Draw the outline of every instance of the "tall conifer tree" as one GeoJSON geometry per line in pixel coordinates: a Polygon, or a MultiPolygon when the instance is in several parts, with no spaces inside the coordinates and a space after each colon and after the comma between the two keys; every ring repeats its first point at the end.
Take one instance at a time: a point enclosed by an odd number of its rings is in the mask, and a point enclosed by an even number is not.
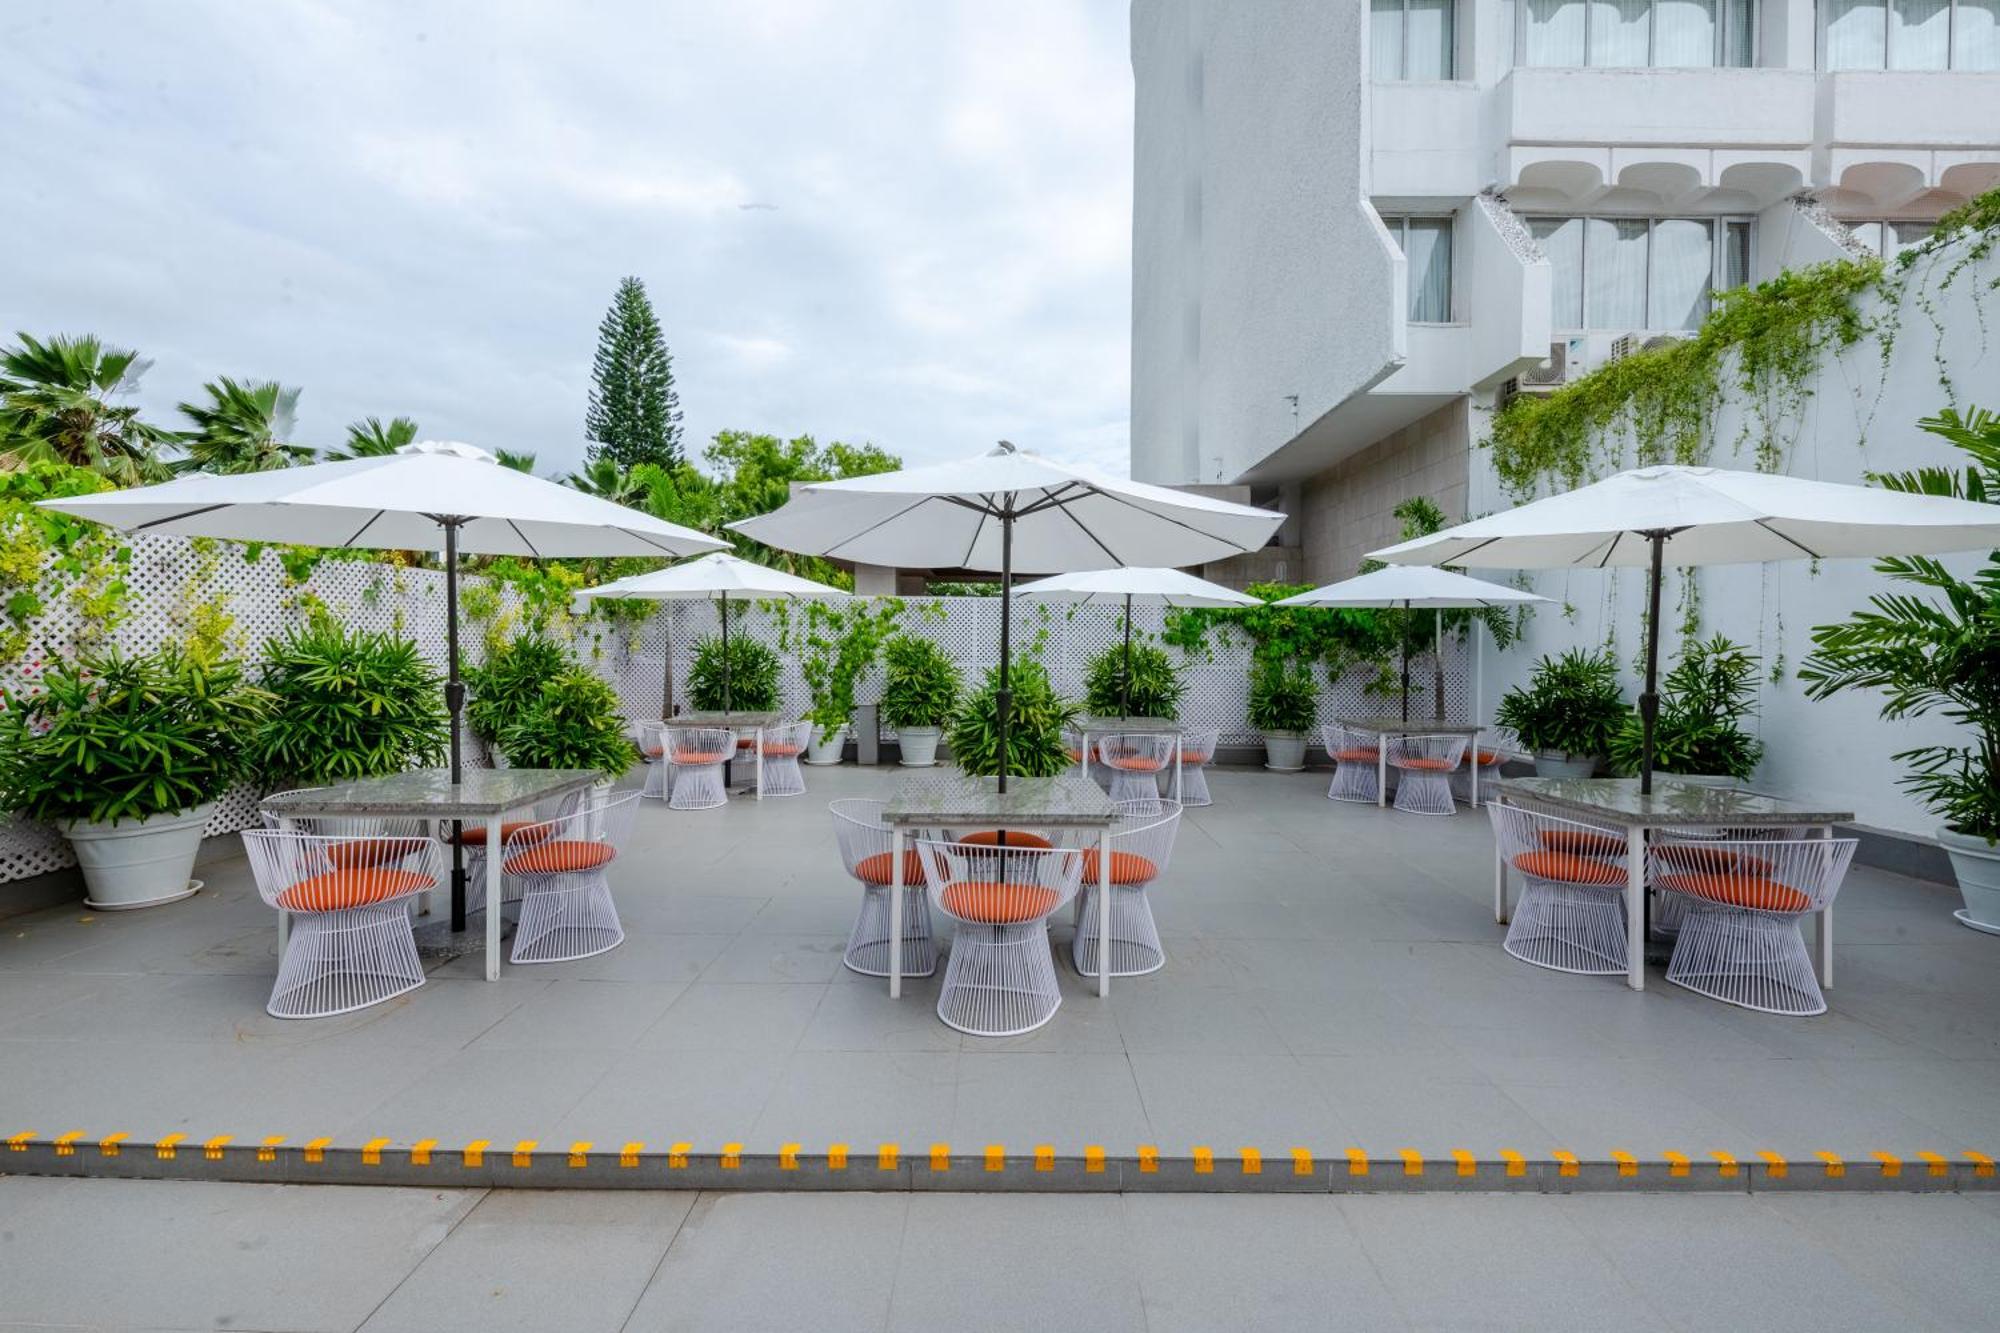
{"type": "Polygon", "coordinates": [[[588,460],[609,459],[627,468],[644,462],[668,467],[681,461],[681,414],[673,381],[672,358],[642,282],[634,276],[622,278],[613,301],[601,323],[586,416],[586,438],[593,442],[587,453],[588,460]]]}

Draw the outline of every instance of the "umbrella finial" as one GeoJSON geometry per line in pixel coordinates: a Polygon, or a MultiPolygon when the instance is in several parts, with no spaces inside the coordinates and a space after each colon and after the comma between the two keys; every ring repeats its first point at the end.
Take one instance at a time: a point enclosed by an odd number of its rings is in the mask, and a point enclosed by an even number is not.
{"type": "Polygon", "coordinates": [[[1011,441],[1003,440],[998,441],[990,456],[994,456],[1006,454],[1013,454],[1018,452],[1018,448],[1011,441]]]}
{"type": "Polygon", "coordinates": [[[395,452],[407,455],[429,455],[448,456],[492,463],[498,463],[495,455],[474,445],[458,441],[424,440],[399,447],[395,452]]]}

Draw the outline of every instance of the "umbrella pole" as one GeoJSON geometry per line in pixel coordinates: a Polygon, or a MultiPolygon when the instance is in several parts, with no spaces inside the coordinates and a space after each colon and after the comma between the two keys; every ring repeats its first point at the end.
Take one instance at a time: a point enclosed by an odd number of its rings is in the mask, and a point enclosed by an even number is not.
{"type": "Polygon", "coordinates": [[[1121,717],[1129,718],[1131,714],[1130,700],[1132,633],[1131,621],[1132,611],[1132,594],[1126,593],[1124,601],[1124,658],[1121,694],[1121,717]]]}
{"type": "Polygon", "coordinates": [[[1436,719],[1440,722],[1445,721],[1444,693],[1443,689],[1444,669],[1442,659],[1442,610],[1434,610],[1434,708],[1436,719]]]}
{"type": "MultiPolygon", "coordinates": [[[[1013,516],[1010,508],[1002,513],[1001,648],[999,687],[996,698],[996,734],[998,765],[998,791],[1003,794],[1008,791],[1009,733],[1011,706],[1010,671],[1011,645],[1011,553],[1013,516]]],[[[1004,845],[1004,831],[999,841],[1004,845]]]]}
{"type": "MultiPolygon", "coordinates": [[[[461,678],[458,615],[458,597],[457,518],[443,520],[445,542],[444,557],[446,570],[448,671],[446,693],[449,716],[449,750],[451,783],[456,786],[463,781],[461,727],[465,688],[461,678]]],[[[460,933],[466,929],[466,878],[463,855],[462,822],[454,820],[452,825],[451,910],[451,930],[460,933]]],[[[487,855],[497,855],[500,849],[488,848],[487,855]]],[[[498,904],[489,904],[489,910],[498,910],[498,904]]]]}
{"type": "Polygon", "coordinates": [[[1406,724],[1409,719],[1409,660],[1407,635],[1410,604],[1406,598],[1403,607],[1403,618],[1399,625],[1399,649],[1401,673],[1401,721],[1406,724]]]}
{"type": "Polygon", "coordinates": [[[726,590],[720,593],[720,609],[723,676],[723,701],[725,713],[732,711],[732,702],[730,670],[728,600],[726,590]]]}
{"type": "Polygon", "coordinates": [[[1639,698],[1642,728],[1641,794],[1651,794],[1654,759],[1655,733],[1659,701],[1657,692],[1662,581],[1663,549],[1667,531],[1654,530],[1644,534],[1651,544],[1648,604],[1645,687],[1639,698]]]}

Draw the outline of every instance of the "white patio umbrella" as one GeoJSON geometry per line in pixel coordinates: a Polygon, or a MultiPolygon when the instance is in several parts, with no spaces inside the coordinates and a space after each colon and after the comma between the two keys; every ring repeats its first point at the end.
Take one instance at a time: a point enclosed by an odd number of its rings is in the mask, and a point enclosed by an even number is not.
{"type": "Polygon", "coordinates": [[[1377,551],[1372,557],[1394,564],[1524,568],[1643,566],[1649,569],[1645,689],[1639,697],[1643,731],[1641,790],[1650,793],[1657,694],[1661,577],[1664,564],[1695,565],[1798,559],[1872,558],[2000,547],[2000,506],[1774,475],[1699,467],[1657,466],[1621,473],[1587,486],[1377,551]]]}
{"type": "MultiPolygon", "coordinates": [[[[242,474],[195,474],[153,486],[39,502],[43,506],[128,531],[340,548],[434,549],[442,538],[447,594],[447,701],[451,719],[450,759],[453,782],[463,777],[459,727],[465,692],[459,673],[457,566],[460,553],[549,557],[582,556],[677,556],[717,549],[727,544],[701,533],[496,463],[491,454],[465,443],[422,440],[392,454],[242,474]]],[[[454,844],[453,929],[464,928],[462,862],[454,844]]]]}
{"type": "Polygon", "coordinates": [[[630,576],[575,593],[578,603],[597,598],[630,598],[665,601],[680,600],[717,600],[720,604],[723,674],[724,711],[731,709],[729,642],[729,601],[731,594],[754,599],[806,599],[845,600],[849,595],[845,591],[741,558],[727,552],[716,552],[663,569],[630,576]]]}
{"type": "MultiPolygon", "coordinates": [[[[1277,601],[1274,605],[1293,607],[1400,607],[1406,610],[1503,607],[1550,601],[1541,596],[1432,566],[1391,566],[1277,601]]],[[[1409,664],[1406,641],[1401,646],[1402,721],[1408,722],[1409,664]]],[[[1479,685],[1475,683],[1474,724],[1480,721],[1479,685]]],[[[1440,654],[1442,619],[1437,624],[1440,654]]],[[[1442,719],[1441,696],[1435,703],[1442,719]]]]}
{"type": "Polygon", "coordinates": [[[780,509],[730,526],[779,549],[887,566],[948,566],[1000,572],[1002,585],[1000,682],[996,727],[1000,790],[1006,791],[1013,572],[1054,573],[1125,566],[1193,565],[1261,548],[1284,520],[1279,513],[1108,476],[1090,468],[1053,462],[1003,441],[992,451],[972,458],[850,479],[806,484],[780,509]]]}
{"type": "Polygon", "coordinates": [[[1079,605],[1121,603],[1123,607],[1125,672],[1121,715],[1130,715],[1129,690],[1131,676],[1132,612],[1135,606],[1178,608],[1256,606],[1263,604],[1258,598],[1171,568],[1134,567],[1096,570],[1053,576],[1016,588],[1013,596],[1025,600],[1072,603],[1079,605]]]}

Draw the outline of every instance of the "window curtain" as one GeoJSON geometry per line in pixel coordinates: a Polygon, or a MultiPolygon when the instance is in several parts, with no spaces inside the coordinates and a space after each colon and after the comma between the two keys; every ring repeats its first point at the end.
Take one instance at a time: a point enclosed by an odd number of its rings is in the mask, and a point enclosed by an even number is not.
{"type": "Polygon", "coordinates": [[[1710,225],[1707,221],[1687,219],[1662,219],[1653,225],[1648,287],[1648,319],[1644,327],[1664,329],[1691,329],[1698,326],[1708,312],[1715,259],[1710,225]]]}
{"type": "Polygon", "coordinates": [[[1934,224],[1927,222],[1899,222],[1885,226],[1885,230],[1892,241],[1887,251],[1887,257],[1893,257],[1920,244],[1934,232],[1934,224]]]}
{"type": "Polygon", "coordinates": [[[1652,0],[1591,0],[1589,8],[1589,44],[1588,63],[1593,66],[1616,67],[1646,66],[1649,62],[1652,0]]]}
{"type": "Polygon", "coordinates": [[[1652,64],[1662,67],[1677,68],[1713,66],[1717,57],[1717,0],[1660,0],[1657,9],[1656,29],[1652,64]]]}
{"type": "Polygon", "coordinates": [[[1409,282],[1409,318],[1412,322],[1445,323],[1451,320],[1451,223],[1449,219],[1410,219],[1406,224],[1404,244],[1409,282]]]}
{"type": "Polygon", "coordinates": [[[1428,81],[1448,80],[1453,77],[1453,0],[1409,0],[1406,40],[1406,58],[1405,77],[1411,80],[1428,81]]]}
{"type": "Polygon", "coordinates": [[[1750,265],[1751,223],[1744,221],[1729,221],[1724,224],[1723,246],[1719,271],[1719,289],[1732,289],[1747,285],[1750,279],[1750,265]]]}
{"type": "Polygon", "coordinates": [[[1378,81],[1398,80],[1403,77],[1404,10],[1402,0],[1372,0],[1370,28],[1371,40],[1371,77],[1378,81]]]}
{"type": "Polygon", "coordinates": [[[1585,34],[1585,0],[1527,0],[1527,7],[1524,61],[1528,66],[1580,66],[1586,63],[1585,34]]]}
{"type": "Polygon", "coordinates": [[[1890,0],[1889,63],[1892,68],[1907,70],[1935,70],[1948,68],[1950,49],[1950,12],[1948,0],[1890,0]]]}
{"type": "Polygon", "coordinates": [[[1537,218],[1530,221],[1531,232],[1551,265],[1552,323],[1556,330],[1578,330],[1583,328],[1583,220],[1575,218],[1537,218]]]}
{"type": "Polygon", "coordinates": [[[1756,50],[1756,0],[1723,0],[1723,34],[1721,64],[1731,67],[1749,67],[1755,64],[1756,50]]]}
{"type": "Polygon", "coordinates": [[[1959,0],[1954,25],[1954,67],[1963,70],[2000,71],[2000,0],[1959,0]]]}
{"type": "Polygon", "coordinates": [[[1826,66],[1831,70],[1883,69],[1886,63],[1886,18],[1883,0],[1826,0],[1828,11],[1826,30],[1826,66]]]}
{"type": "Polygon", "coordinates": [[[1641,329],[1646,327],[1647,263],[1646,259],[1648,226],[1644,220],[1621,220],[1594,218],[1587,221],[1585,263],[1587,327],[1599,329],[1641,329]]]}

